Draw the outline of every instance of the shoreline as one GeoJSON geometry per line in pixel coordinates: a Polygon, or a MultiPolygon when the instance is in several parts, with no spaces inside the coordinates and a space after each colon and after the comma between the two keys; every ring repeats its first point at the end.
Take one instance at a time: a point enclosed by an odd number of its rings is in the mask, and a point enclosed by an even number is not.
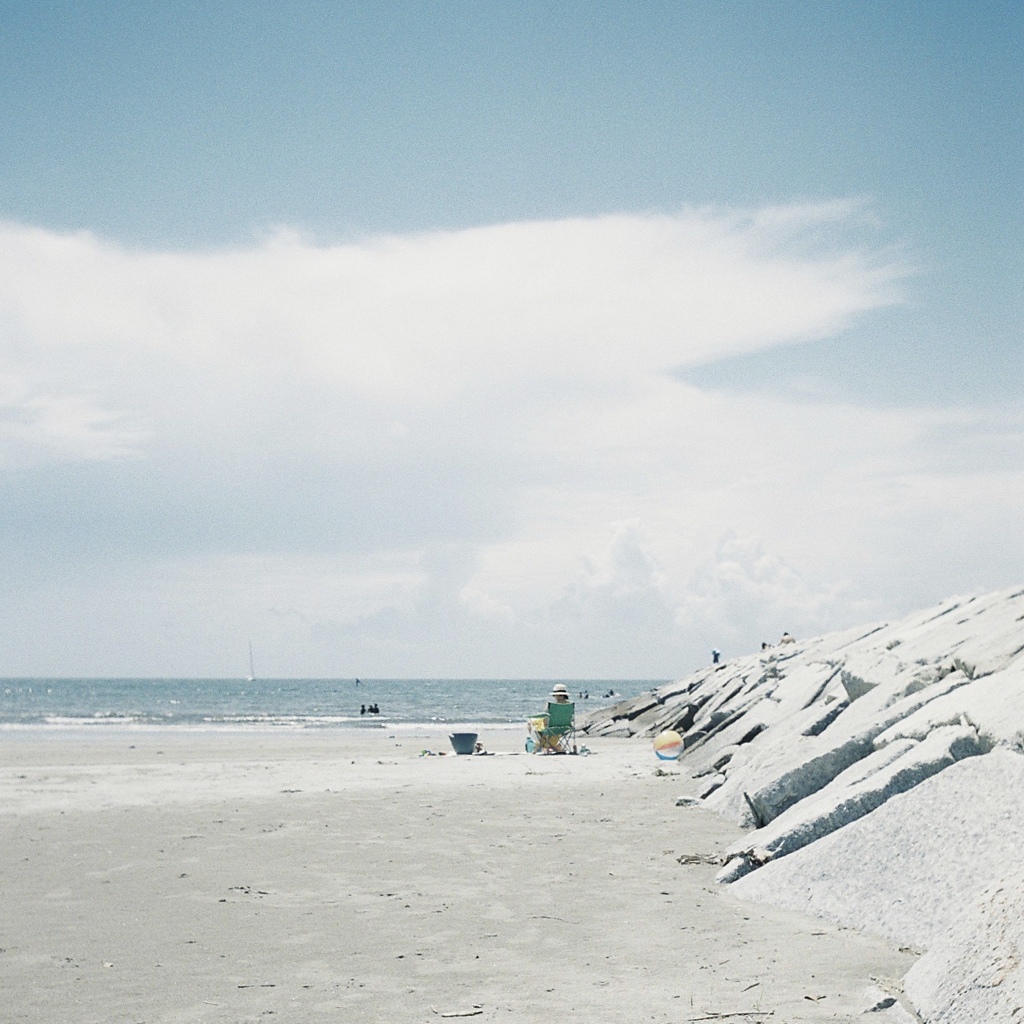
{"type": "Polygon", "coordinates": [[[674,806],[686,778],[637,741],[585,738],[593,757],[530,756],[522,752],[522,729],[479,729],[491,756],[420,756],[447,743],[448,726],[389,735],[383,728],[186,734],[177,730],[107,732],[84,741],[0,741],[0,814],[8,817],[0,838],[5,915],[0,942],[0,980],[15,1021],[39,1024],[72,1014],[78,1022],[255,1022],[275,1013],[290,1021],[426,1021],[444,1013],[470,1013],[486,1021],[532,1022],[553,1015],[570,1022],[688,1019],[703,1012],[748,1012],[747,1021],[840,1022],[866,1008],[872,978],[900,978],[914,960],[881,942],[801,915],[740,902],[714,883],[715,863],[739,830],[701,809],[674,806]]]}
{"type": "MultiPolygon", "coordinates": [[[[61,729],[135,727],[204,729],[445,728],[467,729],[475,725],[515,728],[545,708],[549,693],[557,681],[519,680],[367,680],[358,690],[340,680],[198,680],[68,679],[62,680],[0,681],[0,731],[30,727],[61,729]]],[[[626,694],[637,693],[653,684],[649,681],[616,681],[612,688],[597,680],[591,682],[594,698],[588,697],[583,683],[579,683],[578,715],[589,713],[626,694]]]]}
{"type": "Polygon", "coordinates": [[[456,731],[497,732],[525,732],[524,720],[492,721],[390,721],[383,719],[364,721],[358,719],[316,724],[267,721],[237,722],[184,722],[168,723],[103,719],[85,719],[54,722],[0,722],[0,736],[22,736],[44,742],[51,736],[82,739],[96,735],[108,735],[116,739],[119,733],[130,735],[144,734],[161,735],[187,734],[234,735],[256,735],[277,734],[295,737],[306,735],[330,735],[334,733],[366,733],[377,735],[382,732],[424,732],[428,733],[456,731]]]}

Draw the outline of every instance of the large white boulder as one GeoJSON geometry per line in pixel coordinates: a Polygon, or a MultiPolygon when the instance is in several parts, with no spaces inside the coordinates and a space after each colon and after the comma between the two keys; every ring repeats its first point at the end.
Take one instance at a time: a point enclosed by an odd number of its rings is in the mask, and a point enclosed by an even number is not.
{"type": "Polygon", "coordinates": [[[991,885],[971,904],[908,973],[904,981],[905,992],[927,1024],[1019,1024],[1024,1009],[1024,871],[1018,867],[1012,873],[991,885]]]}
{"type": "Polygon", "coordinates": [[[903,793],[958,761],[981,753],[978,736],[971,726],[962,724],[935,730],[923,742],[907,741],[880,750],[849,768],[813,798],[799,803],[764,827],[749,834],[729,848],[727,863],[718,880],[732,881],[758,866],[790,854],[870,813],[898,793],[903,793]]]}
{"type": "Polygon", "coordinates": [[[738,880],[730,890],[740,897],[812,914],[850,928],[865,929],[905,946],[925,951],[958,927],[968,906],[1019,862],[1024,843],[1024,756],[1002,747],[987,755],[961,760],[849,825],[738,880]]]}

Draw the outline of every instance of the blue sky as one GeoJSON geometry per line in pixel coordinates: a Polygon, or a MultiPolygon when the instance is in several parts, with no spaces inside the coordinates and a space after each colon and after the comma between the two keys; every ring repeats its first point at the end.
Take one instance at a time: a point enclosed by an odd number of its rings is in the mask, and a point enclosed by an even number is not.
{"type": "Polygon", "coordinates": [[[0,3],[0,224],[6,237],[0,267],[0,482],[5,569],[0,601],[12,629],[0,647],[0,673],[232,674],[252,637],[268,670],[283,675],[676,675],[703,661],[708,647],[751,649],[771,631],[818,630],[906,610],[958,590],[1009,585],[1024,578],[1021,512],[1022,53],[1024,13],[1019,3],[250,3],[0,3]]]}

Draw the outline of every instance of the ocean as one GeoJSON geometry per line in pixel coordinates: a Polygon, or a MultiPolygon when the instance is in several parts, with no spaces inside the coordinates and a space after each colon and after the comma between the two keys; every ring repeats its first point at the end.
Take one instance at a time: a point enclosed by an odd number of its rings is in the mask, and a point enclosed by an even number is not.
{"type": "Polygon", "coordinates": [[[553,684],[563,681],[577,703],[577,714],[653,689],[667,680],[300,679],[77,679],[13,678],[0,681],[0,730],[124,727],[223,730],[274,729],[393,728],[435,724],[455,725],[520,726],[526,718],[543,711],[553,684]],[[361,709],[379,707],[379,713],[361,713],[361,709]]]}

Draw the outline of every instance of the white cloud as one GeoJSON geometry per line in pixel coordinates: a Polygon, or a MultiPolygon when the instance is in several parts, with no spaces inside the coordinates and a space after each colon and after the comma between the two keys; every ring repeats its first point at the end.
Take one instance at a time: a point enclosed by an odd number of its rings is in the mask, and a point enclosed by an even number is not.
{"type": "Polygon", "coordinates": [[[616,384],[675,366],[832,333],[860,311],[889,303],[900,270],[849,250],[820,256],[788,256],[787,245],[838,214],[830,206],[777,212],[768,231],[765,215],[741,217],[693,211],[676,216],[602,218],[502,225],[457,232],[381,238],[340,246],[315,246],[284,232],[249,250],[198,254],[135,254],[85,234],[64,236],[10,224],[0,229],[0,317],[28,365],[45,352],[62,357],[68,370],[88,368],[112,391],[114,369],[123,365],[129,386],[158,367],[173,370],[171,385],[186,372],[212,376],[220,394],[246,391],[279,374],[377,402],[421,406],[447,402],[457,395],[555,381],[575,387],[616,384]]]}
{"type": "Polygon", "coordinates": [[[784,630],[797,636],[832,619],[842,597],[841,586],[835,584],[827,588],[813,588],[798,572],[779,557],[766,551],[759,541],[730,532],[721,539],[713,555],[690,578],[676,612],[676,622],[680,629],[693,631],[705,638],[710,635],[721,648],[730,643],[734,652],[750,649],[750,632],[759,629],[764,640],[774,642],[784,630]]]}
{"type": "MultiPolygon", "coordinates": [[[[705,391],[679,382],[669,371],[723,356],[834,335],[864,312],[896,303],[905,270],[887,251],[863,244],[871,210],[851,202],[747,210],[688,210],[673,216],[610,216],[316,245],[284,230],[243,250],[197,253],[135,253],[84,233],[69,236],[9,223],[0,232],[0,486],[7,498],[0,530],[29,553],[20,563],[9,555],[8,595],[29,593],[40,573],[63,595],[57,603],[9,601],[26,637],[51,634],[54,665],[76,672],[87,648],[92,671],[158,671],[154,622],[203,635],[185,672],[232,671],[219,660],[217,632],[266,630],[281,673],[338,672],[342,646],[355,674],[406,672],[574,674],[672,672],[705,646],[689,626],[752,641],[782,614],[811,628],[868,606],[871,596],[895,586],[895,605],[935,588],[932,536],[983,554],[977,528],[1016,522],[1021,463],[1008,439],[1021,432],[1021,410],[879,410],[705,391]],[[94,572],[136,581],[156,565],[177,583],[148,585],[127,617],[121,600],[89,583],[94,572]],[[82,625],[54,623],[54,606],[76,599],[94,610],[86,645],[82,625]],[[139,634],[124,654],[124,622],[139,634]]],[[[978,581],[1024,570],[1018,557],[978,581]]],[[[17,671],[32,671],[33,647],[25,642],[17,671]]]]}
{"type": "Polygon", "coordinates": [[[32,389],[22,380],[12,375],[0,376],[0,467],[12,467],[40,461],[100,461],[132,456],[146,439],[146,433],[126,415],[102,408],[89,394],[52,394],[32,389]]]}

